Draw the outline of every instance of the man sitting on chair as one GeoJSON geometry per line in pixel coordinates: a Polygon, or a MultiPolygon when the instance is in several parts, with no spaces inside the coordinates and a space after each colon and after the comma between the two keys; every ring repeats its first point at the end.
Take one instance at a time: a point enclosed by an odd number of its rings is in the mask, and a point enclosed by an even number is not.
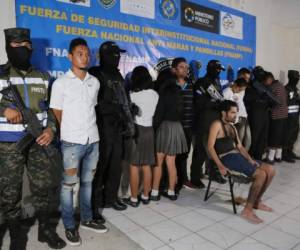
{"type": "Polygon", "coordinates": [[[230,100],[226,100],[221,103],[221,110],[222,118],[213,122],[210,128],[208,140],[208,151],[210,156],[217,166],[221,174],[225,176],[230,173],[231,170],[242,173],[254,180],[251,186],[246,204],[241,214],[242,217],[253,223],[258,224],[264,222],[254,213],[253,209],[258,209],[271,212],[273,209],[262,203],[262,196],[270,184],[275,174],[275,170],[271,165],[253,160],[241,143],[238,137],[237,132],[233,124],[236,119],[238,108],[236,103],[230,100]]]}

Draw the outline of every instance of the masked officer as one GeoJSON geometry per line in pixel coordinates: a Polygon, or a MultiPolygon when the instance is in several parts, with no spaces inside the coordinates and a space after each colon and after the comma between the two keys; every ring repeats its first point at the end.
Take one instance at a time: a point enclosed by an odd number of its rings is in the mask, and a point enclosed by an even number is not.
{"type": "Polygon", "coordinates": [[[254,78],[251,83],[251,85],[247,88],[245,92],[244,101],[248,115],[250,129],[251,131],[251,145],[249,151],[249,153],[254,159],[261,160],[267,146],[268,133],[270,117],[270,110],[276,103],[270,98],[271,92],[268,85],[266,72],[264,70],[261,66],[256,66],[252,71],[254,78]]]}
{"type": "Polygon", "coordinates": [[[194,186],[198,186],[200,188],[204,188],[205,186],[200,179],[203,176],[202,171],[202,166],[205,161],[207,157],[206,151],[203,144],[204,140],[204,136],[208,134],[209,128],[211,124],[214,120],[219,119],[220,113],[218,109],[220,101],[224,100],[221,91],[220,78],[219,78],[221,71],[224,71],[225,69],[218,60],[210,60],[207,65],[207,71],[206,75],[202,78],[198,79],[194,86],[194,101],[195,105],[196,125],[197,130],[196,135],[195,145],[191,167],[191,181],[194,186]]]}
{"type": "Polygon", "coordinates": [[[47,89],[49,76],[33,68],[30,63],[30,59],[33,51],[30,36],[30,30],[23,28],[12,28],[4,30],[6,42],[6,50],[8,59],[8,63],[0,66],[0,90],[6,88],[9,84],[9,82],[17,88],[26,106],[36,113],[38,119],[44,127],[43,133],[23,152],[19,152],[16,148],[17,142],[24,136],[26,124],[22,124],[23,118],[21,114],[10,101],[0,96],[0,208],[0,212],[5,220],[1,222],[1,228],[8,227],[11,239],[11,244],[10,249],[25,249],[27,238],[20,223],[21,215],[22,184],[24,169],[26,165],[26,168],[37,218],[39,222],[38,237],[39,242],[46,242],[50,248],[57,249],[63,248],[66,244],[55,232],[55,225],[50,221],[54,200],[54,186],[59,185],[59,181],[53,184],[53,179],[52,170],[53,166],[43,151],[41,146],[48,145],[52,142],[56,128],[54,116],[48,111],[42,108],[41,103],[47,101],[48,90],[47,89]]]}
{"type": "Polygon", "coordinates": [[[284,147],[283,152],[283,160],[291,163],[295,163],[295,159],[300,159],[300,157],[293,152],[293,148],[298,136],[299,128],[299,113],[300,97],[298,91],[297,85],[299,81],[299,71],[293,70],[288,70],[288,77],[289,81],[285,88],[287,93],[288,111],[288,118],[286,122],[285,137],[284,147]]]}
{"type": "Polygon", "coordinates": [[[119,48],[117,44],[111,41],[102,43],[99,49],[100,62],[100,66],[90,68],[89,73],[97,77],[100,82],[101,86],[98,96],[98,105],[96,108],[97,120],[100,137],[100,158],[96,174],[94,180],[93,192],[94,214],[96,218],[103,220],[99,212],[99,207],[111,207],[117,210],[124,210],[128,207],[118,198],[118,189],[120,184],[120,180],[122,172],[122,163],[124,136],[129,135],[133,135],[133,121],[130,112],[128,113],[129,102],[125,90],[124,85],[125,81],[119,71],[118,67],[120,59],[120,53],[127,52],[119,48]]]}

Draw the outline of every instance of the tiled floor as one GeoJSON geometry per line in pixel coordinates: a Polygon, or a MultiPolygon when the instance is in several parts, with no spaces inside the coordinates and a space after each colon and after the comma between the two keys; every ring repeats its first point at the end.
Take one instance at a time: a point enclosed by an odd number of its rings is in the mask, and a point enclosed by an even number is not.
{"type": "MultiPolygon", "coordinates": [[[[240,218],[240,212],[243,207],[238,207],[238,215],[233,214],[231,205],[228,194],[225,192],[217,193],[206,202],[203,201],[204,194],[204,190],[182,190],[178,200],[174,202],[169,201],[163,197],[160,202],[152,202],[149,206],[141,205],[137,208],[130,208],[123,212],[117,212],[110,210],[105,210],[104,214],[110,222],[145,249],[157,249],[161,250],[174,249],[183,250],[196,249],[211,250],[215,249],[250,250],[258,250],[277,249],[281,250],[296,249],[300,249],[300,162],[293,165],[283,163],[275,165],[277,171],[277,175],[265,196],[266,203],[274,208],[274,212],[271,213],[259,211],[256,213],[266,221],[260,225],[251,224],[240,218]]],[[[235,193],[240,194],[246,198],[249,188],[247,185],[240,185],[235,188],[235,193]]],[[[214,184],[214,187],[218,187],[224,190],[228,188],[228,185],[222,185],[214,184]]]]}
{"type": "MultiPolygon", "coordinates": [[[[121,213],[110,209],[104,209],[104,215],[112,225],[109,233],[98,236],[92,233],[83,234],[84,244],[77,249],[103,250],[112,249],[131,250],[140,248],[163,250],[173,249],[184,250],[196,249],[210,250],[219,249],[242,250],[266,250],[270,249],[287,250],[300,250],[300,161],[295,165],[285,164],[275,165],[277,175],[265,196],[266,203],[274,208],[274,212],[270,213],[258,211],[258,215],[266,221],[262,225],[256,225],[248,223],[239,216],[242,207],[238,207],[238,215],[233,214],[229,196],[226,192],[217,193],[206,202],[203,201],[205,190],[182,190],[178,200],[173,202],[163,198],[158,202],[152,202],[148,206],[142,205],[137,208],[129,208],[121,213]]],[[[30,233],[30,250],[37,249],[48,249],[36,241],[36,226],[30,233]]],[[[235,193],[246,198],[249,188],[246,184],[235,187],[235,193]]],[[[216,184],[212,186],[228,190],[228,185],[221,185],[216,184]]],[[[60,224],[59,233],[63,236],[63,230],[60,224]]],[[[8,241],[6,236],[5,244],[7,248],[8,241]]],[[[65,249],[74,249],[70,246],[65,249]]]]}

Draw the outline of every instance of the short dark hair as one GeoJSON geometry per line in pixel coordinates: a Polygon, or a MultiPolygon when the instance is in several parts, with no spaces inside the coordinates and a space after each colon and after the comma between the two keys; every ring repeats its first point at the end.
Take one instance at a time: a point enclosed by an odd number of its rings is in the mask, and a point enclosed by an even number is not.
{"type": "Polygon", "coordinates": [[[153,83],[152,78],[147,68],[143,66],[136,66],[132,72],[131,79],[131,90],[135,92],[142,91],[140,90],[152,89],[153,87],[153,83]]]}
{"type": "Polygon", "coordinates": [[[263,79],[264,81],[268,79],[269,78],[273,78],[274,80],[274,74],[273,76],[272,72],[268,72],[266,71],[263,79]]]}
{"type": "Polygon", "coordinates": [[[88,45],[86,41],[86,40],[83,39],[83,38],[77,37],[79,38],[76,38],[72,40],[71,41],[69,47],[69,53],[71,54],[76,47],[80,45],[82,45],[88,47],[88,45]]]}
{"type": "Polygon", "coordinates": [[[173,59],[171,67],[174,68],[176,68],[178,65],[179,64],[182,62],[186,62],[186,59],[183,57],[178,57],[173,59]]]}
{"type": "Polygon", "coordinates": [[[239,78],[235,80],[234,83],[236,86],[241,87],[247,87],[248,86],[248,82],[243,78],[239,78]]]}
{"type": "Polygon", "coordinates": [[[237,107],[238,109],[238,106],[236,102],[229,100],[225,100],[221,102],[220,105],[220,112],[225,111],[223,112],[227,112],[233,107],[237,107]]]}
{"type": "Polygon", "coordinates": [[[238,78],[239,77],[244,74],[251,74],[251,71],[248,69],[244,67],[242,68],[240,68],[237,73],[238,74],[238,78]]]}

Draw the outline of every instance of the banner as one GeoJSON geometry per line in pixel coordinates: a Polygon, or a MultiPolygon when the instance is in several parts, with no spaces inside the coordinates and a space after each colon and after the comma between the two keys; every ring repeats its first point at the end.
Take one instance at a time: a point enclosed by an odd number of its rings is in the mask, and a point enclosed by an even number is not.
{"type": "MultiPolygon", "coordinates": [[[[34,47],[33,64],[43,70],[47,70],[53,77],[57,77],[67,71],[70,66],[67,56],[70,41],[74,38],[81,37],[87,40],[92,54],[91,66],[98,64],[98,50],[101,43],[107,40],[116,41],[119,46],[127,51],[121,58],[120,67],[121,73],[125,75],[138,65],[146,65],[154,75],[154,68],[160,58],[185,57],[188,61],[195,60],[202,64],[200,75],[204,75],[207,62],[211,59],[218,59],[226,68],[230,66],[236,71],[239,67],[253,67],[255,63],[256,41],[256,17],[244,13],[209,1],[165,0],[36,0],[16,0],[16,12],[17,26],[30,28],[34,47]]],[[[221,76],[226,80],[226,71],[221,76]]]]}

